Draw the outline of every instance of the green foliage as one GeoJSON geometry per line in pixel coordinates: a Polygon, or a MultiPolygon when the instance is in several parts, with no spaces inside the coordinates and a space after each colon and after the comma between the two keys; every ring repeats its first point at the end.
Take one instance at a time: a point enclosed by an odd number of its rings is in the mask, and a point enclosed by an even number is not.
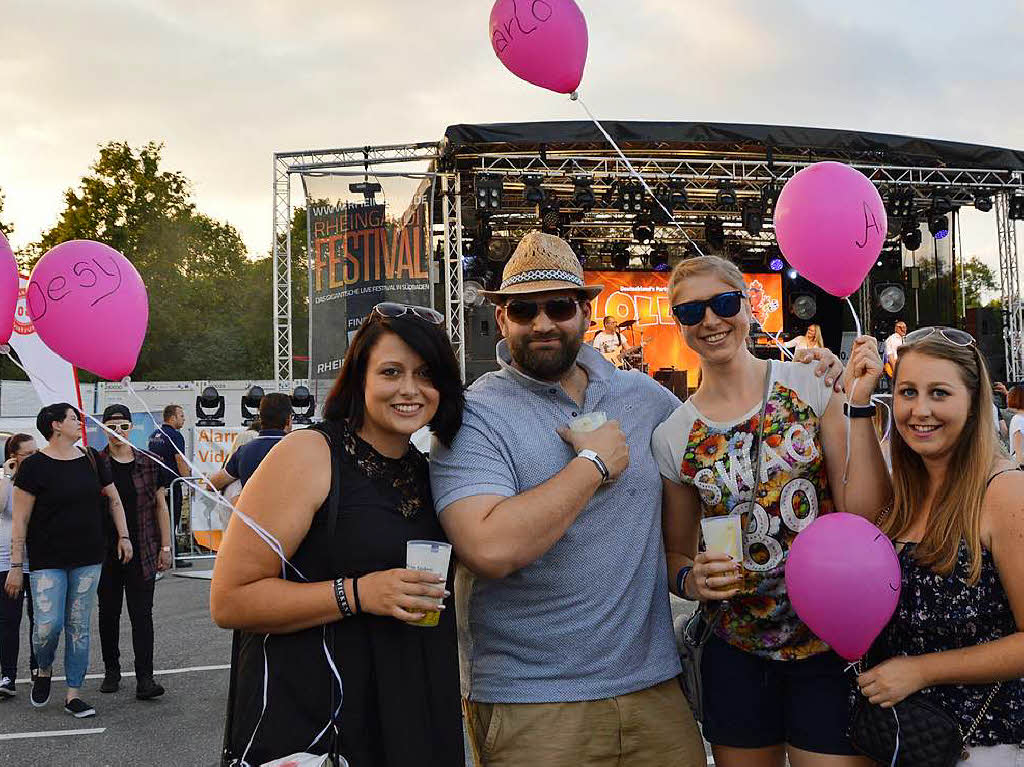
{"type": "Polygon", "coordinates": [[[5,224],[2,217],[4,200],[5,198],[3,192],[0,190],[0,233],[8,237],[13,233],[13,225],[9,224],[5,224]]]}
{"type": "MultiPolygon", "coordinates": [[[[124,143],[111,142],[100,147],[99,158],[77,188],[65,192],[65,206],[56,225],[28,252],[30,265],[52,246],[71,239],[94,239],[121,251],[136,267],[146,283],[150,306],[149,329],[133,378],[155,380],[273,377],[273,281],[271,257],[250,260],[240,236],[231,225],[216,221],[197,211],[191,199],[190,182],[180,173],[160,169],[162,145],[152,142],[136,150],[124,143]]],[[[295,237],[293,309],[297,328],[304,328],[305,306],[305,210],[296,211],[294,226],[301,226],[301,237],[295,237]]],[[[296,354],[302,354],[306,344],[304,332],[296,335],[296,354]]]]}
{"type": "Polygon", "coordinates": [[[982,306],[981,295],[983,291],[993,291],[998,290],[998,285],[994,274],[990,267],[976,257],[971,257],[963,262],[963,285],[967,308],[982,306]]]}

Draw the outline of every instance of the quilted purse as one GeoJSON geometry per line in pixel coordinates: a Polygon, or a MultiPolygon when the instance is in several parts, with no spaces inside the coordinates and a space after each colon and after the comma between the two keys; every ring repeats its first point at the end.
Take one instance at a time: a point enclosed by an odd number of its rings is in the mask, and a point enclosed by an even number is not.
{"type": "Polygon", "coordinates": [[[958,720],[919,693],[912,695],[889,709],[884,709],[862,697],[857,701],[850,732],[850,740],[855,749],[876,762],[894,767],[953,767],[960,761],[967,758],[966,743],[986,713],[1002,684],[997,682],[993,687],[967,732],[963,732],[958,720]]]}

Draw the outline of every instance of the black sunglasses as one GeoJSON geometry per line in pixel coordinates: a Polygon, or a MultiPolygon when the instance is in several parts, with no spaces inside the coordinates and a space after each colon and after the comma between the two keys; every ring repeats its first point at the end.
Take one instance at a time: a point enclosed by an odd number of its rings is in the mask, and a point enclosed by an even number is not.
{"type": "Polygon", "coordinates": [[[672,307],[673,314],[682,325],[692,326],[701,322],[705,316],[706,310],[709,306],[716,315],[723,318],[729,318],[735,316],[739,312],[744,295],[743,291],[731,291],[718,294],[706,300],[699,300],[679,304],[672,307]]]}
{"type": "Polygon", "coordinates": [[[389,318],[398,318],[410,313],[420,319],[435,325],[444,325],[444,316],[432,308],[391,302],[382,302],[373,307],[372,313],[389,318]]]}
{"type": "Polygon", "coordinates": [[[508,301],[505,306],[507,315],[510,319],[519,324],[525,324],[534,320],[542,310],[552,322],[565,322],[576,316],[580,302],[575,298],[561,297],[539,302],[528,301],[517,299],[508,301]]]}
{"type": "Polygon", "coordinates": [[[976,344],[974,337],[968,333],[959,329],[937,326],[929,326],[914,331],[905,335],[903,341],[903,346],[909,345],[923,340],[937,333],[948,343],[961,347],[968,347],[976,344]]]}

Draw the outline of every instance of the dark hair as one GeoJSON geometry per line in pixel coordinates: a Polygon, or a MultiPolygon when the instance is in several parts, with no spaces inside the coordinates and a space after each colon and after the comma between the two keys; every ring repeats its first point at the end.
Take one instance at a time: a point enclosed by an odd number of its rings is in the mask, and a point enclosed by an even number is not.
{"type": "Polygon", "coordinates": [[[170,418],[174,417],[178,410],[184,410],[183,406],[176,404],[170,404],[164,407],[162,415],[164,421],[166,421],[170,418]]]}
{"type": "Polygon", "coordinates": [[[1017,410],[1024,410],[1024,387],[1016,385],[1010,388],[1007,393],[1007,407],[1017,410]]]}
{"type": "Polygon", "coordinates": [[[31,435],[24,433],[15,433],[9,437],[4,446],[4,461],[8,460],[13,457],[21,445],[26,442],[35,440],[31,435]]]}
{"type": "Polygon", "coordinates": [[[363,422],[365,407],[364,399],[366,375],[370,353],[381,337],[388,332],[394,333],[420,356],[428,366],[431,381],[439,393],[438,410],[429,425],[432,433],[449,448],[462,422],[462,413],[465,401],[464,388],[455,356],[449,340],[442,327],[417,318],[410,313],[397,318],[383,317],[374,313],[367,317],[354,337],[346,354],[342,368],[324,404],[324,420],[337,422],[346,419],[354,430],[360,428],[363,422]]]}
{"type": "Polygon", "coordinates": [[[261,429],[283,429],[292,413],[291,397],[287,394],[279,392],[272,392],[263,396],[260,402],[259,411],[261,429]]]}
{"type": "Polygon", "coordinates": [[[79,411],[69,403],[62,402],[45,406],[39,411],[36,421],[36,425],[37,429],[48,442],[53,434],[53,422],[63,422],[66,418],[69,410],[73,410],[80,419],[79,411]]]}

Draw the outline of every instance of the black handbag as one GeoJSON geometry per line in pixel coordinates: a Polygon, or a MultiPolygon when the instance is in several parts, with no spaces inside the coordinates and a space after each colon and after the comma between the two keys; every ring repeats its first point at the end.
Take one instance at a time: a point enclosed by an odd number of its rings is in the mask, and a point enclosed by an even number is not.
{"type": "Polygon", "coordinates": [[[896,767],[953,767],[960,761],[967,758],[967,742],[988,710],[1002,684],[997,682],[993,687],[967,732],[963,732],[957,719],[918,692],[890,708],[884,709],[861,696],[856,705],[850,731],[851,745],[859,752],[879,763],[896,767]]]}
{"type": "MultiPolygon", "coordinates": [[[[701,672],[701,665],[703,650],[723,610],[724,605],[720,604],[711,611],[700,605],[684,625],[677,643],[682,670],[679,680],[685,697],[697,722],[703,722],[704,715],[703,704],[703,682],[701,672]]],[[[756,500],[761,481],[761,465],[763,436],[766,408],[771,389],[771,375],[772,365],[769,359],[759,419],[759,430],[753,493],[751,499],[751,504],[756,500]]]]}

